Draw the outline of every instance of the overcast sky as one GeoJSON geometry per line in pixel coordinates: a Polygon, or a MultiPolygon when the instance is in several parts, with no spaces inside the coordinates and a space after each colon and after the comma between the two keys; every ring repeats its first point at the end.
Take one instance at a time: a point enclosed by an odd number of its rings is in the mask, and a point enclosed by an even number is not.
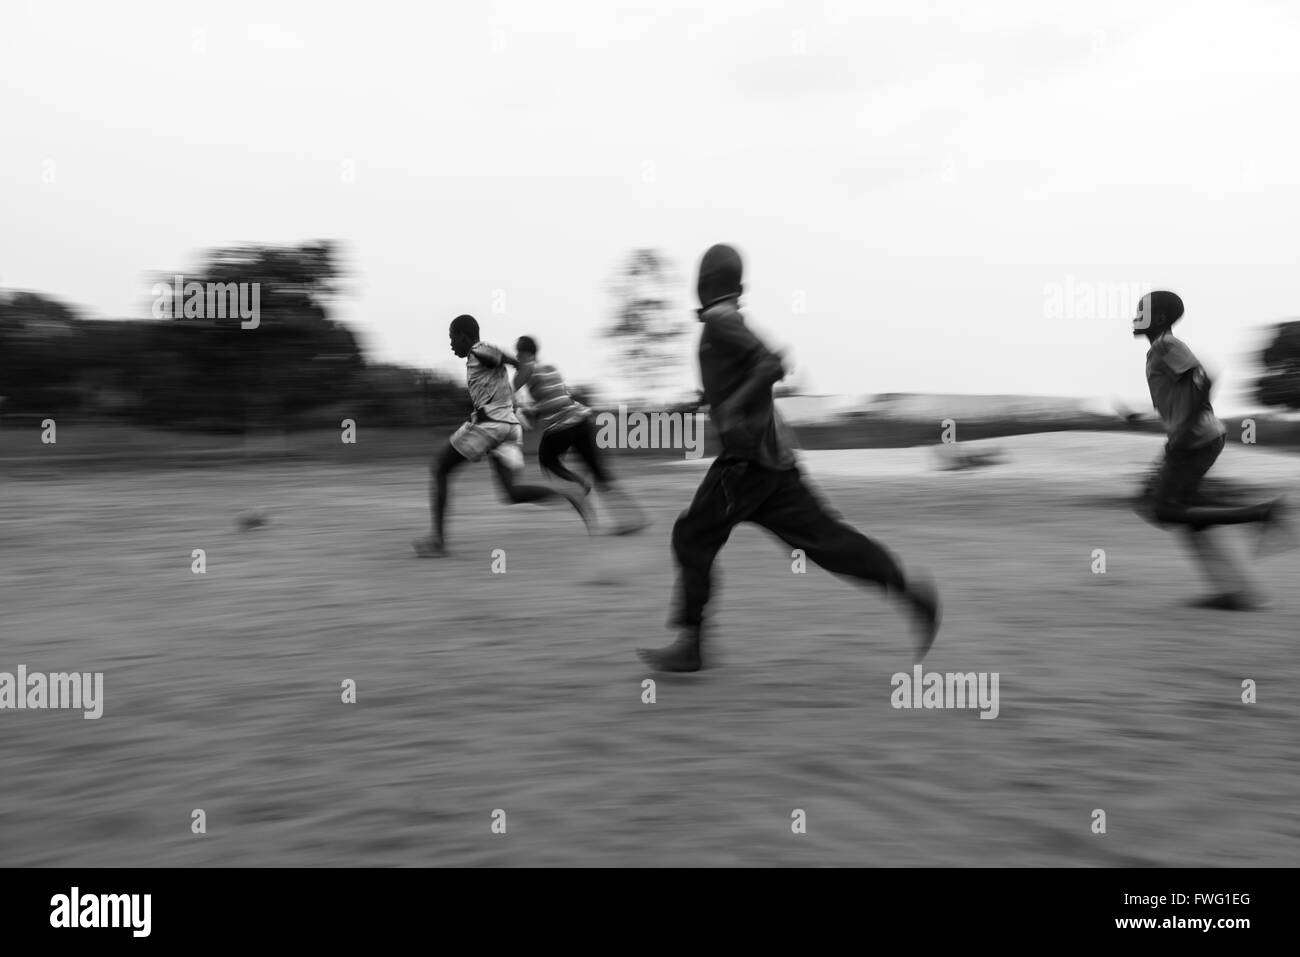
{"type": "MultiPolygon", "coordinates": [[[[1222,382],[1220,409],[1238,407],[1263,324],[1298,316],[1300,5],[1293,3],[812,3],[327,3],[221,2],[186,10],[172,2],[108,4],[2,1],[0,17],[0,286],[41,289],[103,317],[148,316],[151,275],[190,268],[204,249],[225,244],[336,238],[346,243],[354,279],[341,311],[377,358],[456,371],[445,327],[461,311],[479,316],[486,338],[507,345],[529,332],[572,381],[609,382],[610,351],[595,333],[610,317],[607,280],[632,247],[659,247],[677,263],[683,320],[692,320],[695,264],[709,243],[730,241],[745,253],[750,322],[775,345],[791,349],[802,385],[824,394],[914,391],[1144,397],[1143,352],[1124,315],[1087,315],[1088,303],[1150,285],[1178,290],[1189,307],[1179,332],[1222,382]]],[[[683,388],[693,387],[696,372],[683,362],[683,388]]]]}

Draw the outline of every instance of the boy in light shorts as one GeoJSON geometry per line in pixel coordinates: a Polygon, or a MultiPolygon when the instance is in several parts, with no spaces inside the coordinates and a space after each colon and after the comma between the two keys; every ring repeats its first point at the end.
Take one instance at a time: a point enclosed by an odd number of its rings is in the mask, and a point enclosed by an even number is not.
{"type": "Polygon", "coordinates": [[[570,490],[523,484],[517,481],[523,469],[522,427],[514,411],[513,389],[507,367],[518,365],[514,359],[497,347],[482,341],[476,318],[463,314],[452,321],[449,332],[451,349],[458,356],[466,359],[467,385],[474,409],[471,418],[456,431],[434,464],[430,493],[432,534],[413,543],[419,557],[440,557],[446,554],[444,524],[451,473],[465,463],[489,459],[506,503],[568,501],[586,524],[588,515],[582,496],[570,490]]]}

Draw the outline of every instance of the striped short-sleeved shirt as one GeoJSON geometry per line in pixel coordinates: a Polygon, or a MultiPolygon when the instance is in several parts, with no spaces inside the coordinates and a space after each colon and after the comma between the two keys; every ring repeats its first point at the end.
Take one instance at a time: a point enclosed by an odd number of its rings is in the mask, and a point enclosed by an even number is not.
{"type": "Polygon", "coordinates": [[[582,421],[591,414],[591,410],[572,398],[558,370],[547,364],[535,363],[531,368],[531,376],[528,382],[528,390],[534,402],[538,419],[545,424],[544,431],[569,427],[582,421]]]}

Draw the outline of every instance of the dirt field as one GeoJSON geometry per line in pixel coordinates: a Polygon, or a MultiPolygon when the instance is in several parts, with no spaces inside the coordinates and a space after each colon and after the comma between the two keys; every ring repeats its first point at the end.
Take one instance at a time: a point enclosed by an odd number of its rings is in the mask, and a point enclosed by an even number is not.
{"type": "MultiPolygon", "coordinates": [[[[1297,716],[1300,551],[1253,566],[1275,605],[1258,613],[1207,612],[1188,605],[1203,587],[1174,539],[1138,521],[1118,500],[1159,441],[1146,436],[1074,434],[1008,440],[1009,464],[972,472],[935,472],[923,449],[808,454],[808,470],[845,517],[941,582],[947,622],[925,670],[999,673],[1000,715],[982,721],[974,710],[894,710],[890,676],[913,666],[906,624],[875,595],[815,569],[793,575],[790,552],[753,527],[740,528],[721,556],[710,671],[657,678],[657,703],[644,704],[636,646],[661,644],[672,575],[667,535],[707,464],[650,464],[626,481],[657,522],[639,537],[588,537],[568,510],[498,506],[484,466],[465,471],[453,489],[450,559],[417,561],[409,542],[427,526],[427,471],[419,464],[241,466],[99,473],[68,465],[0,477],[0,671],[104,671],[104,717],[54,710],[0,710],[0,861],[13,865],[1300,865],[1300,720],[1297,716]],[[267,526],[240,532],[235,517],[248,508],[267,509],[267,526]],[[1244,678],[1258,682],[1258,704],[1240,703],[1244,678]],[[193,809],[206,811],[207,834],[190,833],[193,809]],[[807,812],[807,834],[791,833],[793,809],[807,812]],[[1090,832],[1095,808],[1106,810],[1107,834],[1090,832]],[[507,834],[491,833],[493,810],[506,811],[507,834]],[[356,681],[357,704],[340,701],[344,679],[356,681]],[[492,574],[493,549],[505,549],[506,573],[492,574]],[[1106,550],[1107,573],[1092,573],[1095,548],[1106,550]],[[190,570],[196,548],[206,550],[206,574],[190,570]]],[[[1266,484],[1294,484],[1296,460],[1229,447],[1221,471],[1266,484]]]]}

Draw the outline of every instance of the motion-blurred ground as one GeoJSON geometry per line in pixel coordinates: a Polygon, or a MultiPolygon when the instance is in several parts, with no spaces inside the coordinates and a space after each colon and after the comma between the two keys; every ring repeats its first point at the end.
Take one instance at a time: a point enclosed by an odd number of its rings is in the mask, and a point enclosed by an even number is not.
{"type": "MultiPolygon", "coordinates": [[[[7,865],[1294,865],[1300,862],[1297,551],[1251,566],[1276,603],[1261,613],[1205,612],[1188,604],[1204,588],[1174,539],[1137,520],[1121,500],[1160,444],[1154,436],[1072,433],[1005,439],[1008,463],[979,471],[937,472],[929,449],[807,453],[807,470],[846,518],[940,580],[947,621],[926,670],[1000,672],[1001,714],[993,721],[962,711],[892,710],[890,676],[913,665],[905,623],[875,595],[815,569],[792,575],[790,552],[751,526],[738,530],[721,556],[710,671],[657,678],[657,703],[644,705],[636,646],[662,643],[672,576],[667,536],[708,463],[619,463],[623,477],[657,522],[639,537],[589,539],[567,510],[498,506],[484,465],[465,470],[454,488],[450,559],[417,561],[409,541],[426,529],[427,470],[417,464],[239,466],[97,473],[64,465],[0,478],[0,671],[105,671],[105,705],[98,722],[69,711],[0,711],[0,861],[7,865]],[[237,515],[265,508],[267,526],[239,532],[237,515]],[[1258,704],[1239,702],[1244,678],[1258,682],[1258,704]],[[1089,832],[1094,808],[1107,811],[1107,834],[1089,832]],[[507,811],[507,834],[490,833],[492,810],[507,811]],[[807,811],[807,834],[791,833],[792,809],[807,811]],[[194,808],[206,811],[208,834],[190,833],[194,808]],[[194,548],[206,549],[207,574],[190,572],[194,548]],[[343,680],[356,680],[358,703],[340,703],[343,680]],[[506,551],[506,574],[490,573],[496,548],[506,551]],[[1107,573],[1092,574],[1096,548],[1105,549],[1107,573]]],[[[1295,486],[1296,459],[1230,445],[1216,472],[1261,485],[1295,486]]]]}

